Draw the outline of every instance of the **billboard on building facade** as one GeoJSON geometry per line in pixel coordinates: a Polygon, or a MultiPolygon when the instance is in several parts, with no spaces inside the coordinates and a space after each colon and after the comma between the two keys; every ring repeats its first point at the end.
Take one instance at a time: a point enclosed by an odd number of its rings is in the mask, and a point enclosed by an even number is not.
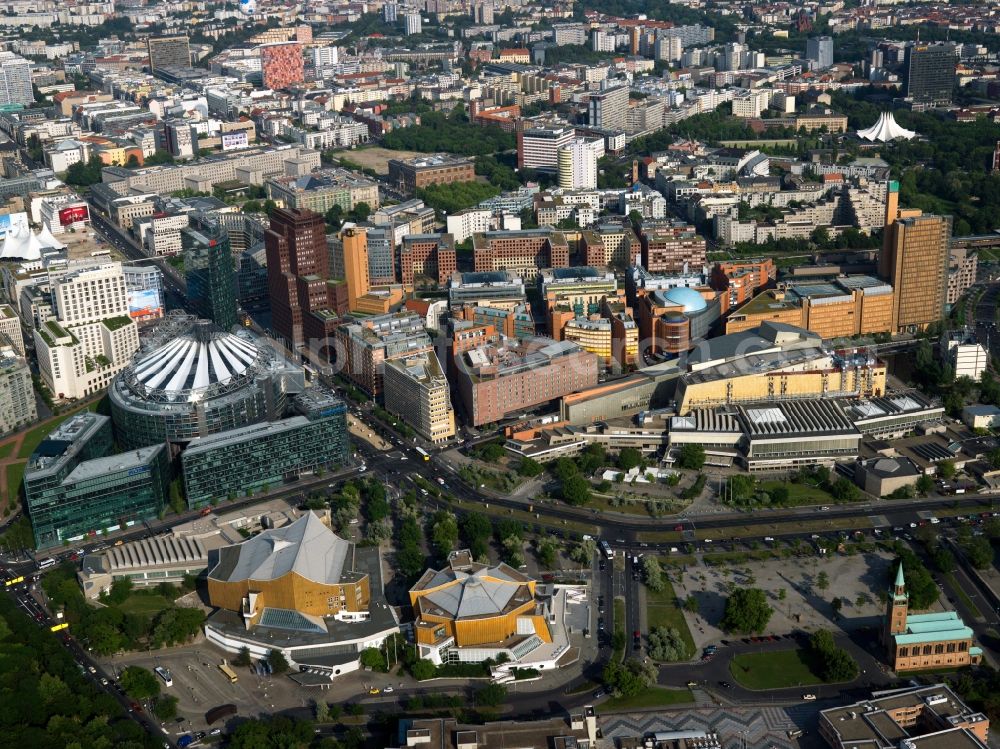
{"type": "Polygon", "coordinates": [[[163,317],[163,310],[160,295],[157,289],[140,289],[129,292],[128,301],[130,317],[135,320],[143,320],[163,317]]]}
{"type": "Polygon", "coordinates": [[[89,210],[87,205],[81,203],[60,209],[58,214],[59,220],[61,226],[68,226],[80,222],[84,222],[89,220],[89,210]]]}
{"type": "Polygon", "coordinates": [[[23,233],[29,226],[28,218],[26,212],[16,212],[11,214],[0,215],[0,238],[4,237],[9,232],[13,230],[19,233],[23,233]]]}

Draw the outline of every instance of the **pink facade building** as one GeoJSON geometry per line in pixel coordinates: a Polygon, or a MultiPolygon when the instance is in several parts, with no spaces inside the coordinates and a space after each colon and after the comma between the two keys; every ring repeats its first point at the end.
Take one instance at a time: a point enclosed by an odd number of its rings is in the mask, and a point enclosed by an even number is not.
{"type": "Polygon", "coordinates": [[[301,43],[296,42],[267,44],[260,46],[261,63],[264,87],[273,90],[281,90],[304,81],[304,66],[301,43]]]}

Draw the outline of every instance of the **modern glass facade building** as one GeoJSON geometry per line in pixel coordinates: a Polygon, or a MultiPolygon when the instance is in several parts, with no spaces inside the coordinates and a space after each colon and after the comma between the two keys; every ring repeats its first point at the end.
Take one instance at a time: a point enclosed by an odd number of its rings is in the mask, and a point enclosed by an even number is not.
{"type": "Polygon", "coordinates": [[[109,393],[117,440],[126,450],[163,442],[180,445],[194,439],[281,417],[284,413],[288,395],[301,391],[304,385],[302,370],[290,364],[248,332],[223,333],[209,323],[184,316],[171,319],[169,315],[166,333],[151,340],[148,350],[140,354],[112,383],[109,393]]]}
{"type": "Polygon", "coordinates": [[[348,456],[346,405],[331,395],[317,395],[308,390],[309,397],[302,405],[297,401],[296,406],[307,414],[272,422],[253,425],[193,440],[182,454],[181,461],[188,505],[192,507],[202,507],[213,501],[272,488],[307,473],[344,464],[348,456]]]}
{"type": "Polygon", "coordinates": [[[228,234],[221,225],[204,222],[181,230],[188,303],[193,311],[201,317],[213,321],[221,330],[228,331],[238,324],[237,309],[235,267],[228,234]]]}
{"type": "Polygon", "coordinates": [[[62,424],[43,441],[29,459],[24,476],[26,502],[37,548],[56,546],[107,530],[113,530],[156,517],[166,506],[170,477],[169,453],[164,443],[117,455],[108,455],[113,446],[110,418],[85,411],[74,416],[62,424]]]}

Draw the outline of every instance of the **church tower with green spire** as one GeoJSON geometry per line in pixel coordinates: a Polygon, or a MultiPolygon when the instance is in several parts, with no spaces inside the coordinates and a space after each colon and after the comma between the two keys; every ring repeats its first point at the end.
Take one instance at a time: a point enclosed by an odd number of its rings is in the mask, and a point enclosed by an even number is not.
{"type": "Polygon", "coordinates": [[[885,620],[882,635],[882,643],[891,650],[893,645],[893,635],[905,633],[907,626],[908,604],[908,596],[906,592],[905,581],[902,561],[900,561],[894,583],[889,593],[885,620]]]}

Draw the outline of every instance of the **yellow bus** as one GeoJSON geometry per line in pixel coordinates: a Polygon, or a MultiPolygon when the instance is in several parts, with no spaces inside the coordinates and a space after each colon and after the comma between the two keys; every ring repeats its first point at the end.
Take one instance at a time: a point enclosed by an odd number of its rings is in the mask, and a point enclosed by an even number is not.
{"type": "Polygon", "coordinates": [[[49,627],[51,632],[56,632],[67,629],[69,625],[65,622],[49,627]]]}
{"type": "Polygon", "coordinates": [[[238,680],[236,673],[227,665],[224,663],[218,666],[219,670],[229,679],[230,683],[235,684],[238,680]]]}

